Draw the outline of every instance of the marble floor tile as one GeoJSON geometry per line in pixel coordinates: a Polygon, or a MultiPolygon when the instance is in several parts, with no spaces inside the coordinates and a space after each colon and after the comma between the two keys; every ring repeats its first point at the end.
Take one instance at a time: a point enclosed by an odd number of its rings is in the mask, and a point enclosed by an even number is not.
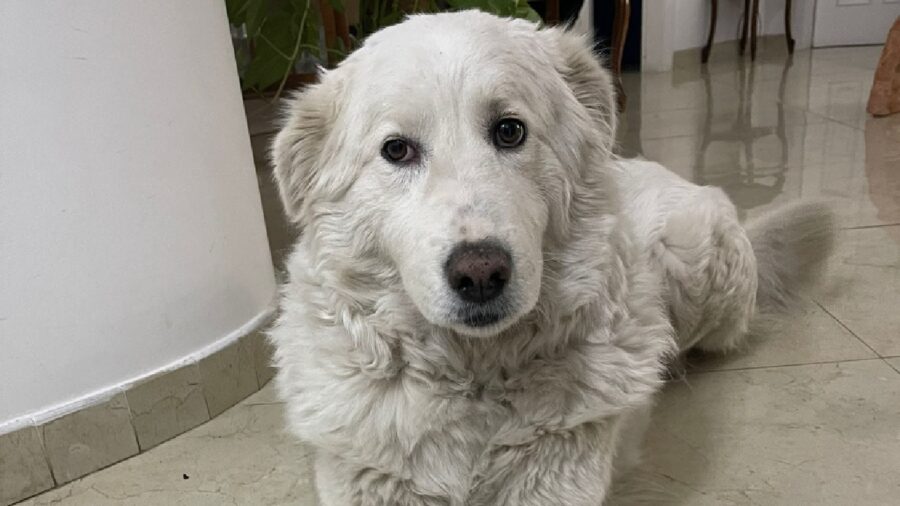
{"type": "Polygon", "coordinates": [[[684,62],[675,69],[675,73],[695,73],[703,71],[710,73],[714,78],[726,81],[741,72],[753,71],[760,80],[780,79],[784,68],[788,67],[799,76],[806,75],[818,82],[826,82],[834,76],[854,74],[871,75],[876,67],[880,56],[881,46],[873,46],[815,49],[799,49],[791,56],[777,42],[759,53],[755,62],[751,61],[747,58],[740,59],[730,55],[721,55],[717,58],[711,58],[705,70],[698,61],[684,62]]]}
{"type": "MultiPolygon", "coordinates": [[[[879,163],[861,147],[856,153],[836,154],[830,157],[814,156],[815,162],[805,162],[802,150],[815,148],[801,146],[805,140],[820,146],[825,142],[810,131],[804,132],[794,129],[789,135],[785,154],[780,140],[774,136],[757,139],[752,144],[749,159],[745,147],[739,142],[716,142],[703,149],[700,136],[671,137],[642,140],[636,150],[633,142],[626,148],[641,152],[646,158],[657,161],[685,178],[698,183],[722,187],[746,217],[752,217],[796,199],[815,199],[828,203],[836,211],[839,226],[846,228],[900,223],[900,162],[886,157],[879,163]],[[823,162],[823,157],[839,161],[823,162]]],[[[840,142],[857,139],[851,128],[837,125],[847,135],[836,135],[840,142]]]]}
{"type": "Polygon", "coordinates": [[[710,101],[716,103],[732,103],[738,100],[740,96],[737,89],[729,84],[713,84],[706,74],[699,72],[672,72],[640,73],[632,72],[623,74],[623,85],[631,91],[629,104],[623,113],[622,119],[630,118],[637,110],[643,113],[672,110],[704,108],[710,101]]]}
{"type": "Polygon", "coordinates": [[[900,226],[887,226],[844,231],[840,236],[836,253],[827,282],[827,291],[821,298],[822,306],[876,352],[882,356],[900,356],[900,265],[900,226]]]}
{"type": "Polygon", "coordinates": [[[900,117],[872,118],[865,114],[865,103],[880,48],[872,47],[843,51],[821,50],[800,52],[791,60],[768,59],[753,65],[744,63],[726,72],[685,70],[654,74],[630,74],[625,79],[631,106],[624,114],[619,134],[619,151],[626,156],[641,155],[660,162],[685,177],[699,183],[721,186],[749,217],[795,199],[820,199],[831,203],[838,214],[840,227],[858,227],[900,223],[900,117]],[[830,56],[831,52],[854,55],[857,61],[843,64],[841,58],[830,56]],[[748,75],[746,67],[758,72],[748,75]]]}
{"type": "Polygon", "coordinates": [[[806,300],[792,314],[779,317],[763,330],[751,336],[743,349],[724,355],[707,355],[693,354],[688,357],[688,371],[728,370],[732,369],[753,368],[878,358],[874,352],[823,310],[815,302],[806,300]]]}
{"type": "Polygon", "coordinates": [[[209,422],[131,459],[24,502],[23,506],[40,506],[54,504],[66,506],[99,506],[127,504],[131,506],[218,506],[228,504],[251,505],[315,505],[316,499],[311,480],[309,451],[283,431],[283,404],[275,402],[258,402],[259,398],[271,400],[271,387],[267,387],[209,422]]]}
{"type": "Polygon", "coordinates": [[[749,171],[709,171],[708,182],[722,186],[747,217],[757,216],[793,200],[817,200],[828,204],[837,215],[837,223],[840,228],[854,228],[896,224],[900,222],[900,176],[864,162],[854,161],[833,163],[811,164],[800,167],[766,167],[754,169],[752,178],[741,178],[749,171]]]}
{"type": "Polygon", "coordinates": [[[893,357],[895,358],[891,358],[885,359],[888,364],[897,371],[898,374],[900,374],[900,357],[893,357]]]}
{"type": "Polygon", "coordinates": [[[900,457],[900,376],[880,359],[850,362],[709,373],[688,376],[687,381],[670,384],[661,398],[648,434],[646,462],[640,474],[651,480],[665,498],[660,504],[675,505],[873,505],[895,504],[900,494],[900,480],[896,480],[900,457]]]}

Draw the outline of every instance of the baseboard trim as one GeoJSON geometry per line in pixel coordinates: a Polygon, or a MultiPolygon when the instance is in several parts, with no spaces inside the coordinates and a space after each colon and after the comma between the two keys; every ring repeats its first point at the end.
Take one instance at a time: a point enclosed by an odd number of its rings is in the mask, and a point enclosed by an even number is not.
{"type": "Polygon", "coordinates": [[[0,506],[6,506],[66,483],[148,450],[161,443],[208,421],[261,388],[275,375],[271,365],[272,349],[265,337],[264,331],[274,318],[275,313],[274,302],[239,328],[209,345],[169,364],[121,383],[35,413],[0,424],[0,453],[9,458],[0,459],[0,506]],[[6,462],[17,469],[3,469],[6,462]]]}

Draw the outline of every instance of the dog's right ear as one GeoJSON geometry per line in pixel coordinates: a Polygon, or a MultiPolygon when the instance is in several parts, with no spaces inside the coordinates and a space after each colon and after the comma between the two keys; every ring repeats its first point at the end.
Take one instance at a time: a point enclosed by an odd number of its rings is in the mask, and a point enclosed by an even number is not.
{"type": "Polygon", "coordinates": [[[332,132],[338,114],[342,83],[340,77],[331,72],[320,74],[320,83],[313,85],[291,98],[283,125],[272,144],[271,157],[275,167],[274,175],[286,215],[294,223],[302,225],[308,207],[310,194],[325,162],[325,146],[332,132]]]}

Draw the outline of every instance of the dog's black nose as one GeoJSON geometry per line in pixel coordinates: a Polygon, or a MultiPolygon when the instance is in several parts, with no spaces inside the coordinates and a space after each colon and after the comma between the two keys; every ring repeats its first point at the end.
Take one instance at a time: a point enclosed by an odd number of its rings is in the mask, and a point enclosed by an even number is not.
{"type": "Polygon", "coordinates": [[[511,257],[507,251],[495,243],[486,241],[471,243],[463,243],[454,248],[446,264],[445,273],[450,287],[465,301],[476,303],[484,303],[493,299],[500,295],[510,278],[511,268],[511,257]]]}

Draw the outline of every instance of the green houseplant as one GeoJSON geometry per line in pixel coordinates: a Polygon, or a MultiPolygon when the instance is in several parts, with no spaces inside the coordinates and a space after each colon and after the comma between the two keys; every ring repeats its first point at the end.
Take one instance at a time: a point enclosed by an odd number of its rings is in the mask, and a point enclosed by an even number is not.
{"type": "Polygon", "coordinates": [[[226,0],[227,12],[235,42],[235,52],[243,91],[254,93],[273,92],[276,99],[289,84],[290,78],[304,72],[298,70],[298,63],[329,65],[338,63],[368,35],[381,28],[397,23],[410,13],[478,9],[498,15],[540,21],[539,15],[523,0],[226,0]],[[349,26],[349,33],[342,37],[331,37],[332,44],[326,43],[326,26],[333,25],[334,16],[339,16],[339,23],[349,26]]]}

